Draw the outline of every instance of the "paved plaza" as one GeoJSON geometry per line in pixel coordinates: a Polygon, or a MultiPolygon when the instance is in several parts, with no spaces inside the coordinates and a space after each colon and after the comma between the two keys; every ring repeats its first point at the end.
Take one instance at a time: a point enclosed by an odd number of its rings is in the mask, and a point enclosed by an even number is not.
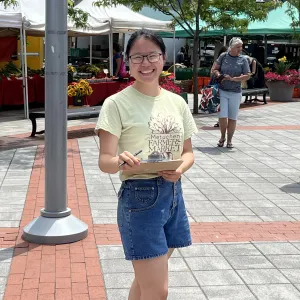
{"type": "MultiPolygon", "coordinates": [[[[184,196],[194,242],[193,246],[175,251],[169,262],[170,276],[170,289],[168,299],[173,300],[300,300],[300,101],[288,103],[250,104],[241,106],[237,130],[233,142],[235,149],[216,148],[220,132],[212,126],[217,122],[217,115],[198,114],[195,118],[199,131],[193,138],[195,164],[182,178],[184,196]]],[[[23,227],[38,215],[44,203],[44,137],[29,138],[31,127],[30,120],[24,120],[21,111],[1,111],[0,119],[0,299],[10,300],[15,299],[75,299],[126,300],[133,276],[132,263],[125,261],[117,226],[117,192],[121,184],[118,175],[103,174],[98,167],[99,142],[93,131],[96,119],[68,121],[68,204],[74,214],[89,225],[89,236],[83,241],[71,244],[43,246],[24,242],[21,237],[23,227]]],[[[38,119],[38,130],[43,129],[44,120],[38,119]]],[[[192,107],[192,95],[188,104],[192,107]]]]}

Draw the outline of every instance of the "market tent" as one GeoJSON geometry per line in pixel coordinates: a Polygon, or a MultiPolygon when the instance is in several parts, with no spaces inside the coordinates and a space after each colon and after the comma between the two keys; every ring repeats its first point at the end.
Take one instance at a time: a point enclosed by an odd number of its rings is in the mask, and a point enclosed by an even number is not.
{"type": "MultiPolygon", "coordinates": [[[[12,28],[20,28],[24,27],[28,35],[40,36],[44,36],[45,28],[45,21],[46,17],[45,10],[45,0],[18,0],[16,6],[11,6],[4,8],[3,2],[0,6],[0,35],[3,36],[7,33],[7,35],[17,35],[20,33],[17,31],[11,31],[12,28]]],[[[109,24],[107,20],[99,21],[101,20],[96,20],[92,17],[90,17],[90,21],[93,26],[89,26],[89,29],[87,30],[79,28],[75,28],[74,24],[69,19],[68,23],[68,27],[69,35],[89,35],[108,34],[110,30],[109,24]]]]}
{"type": "Polygon", "coordinates": [[[5,9],[3,4],[0,4],[0,37],[5,36],[15,36],[20,34],[20,29],[22,26],[22,14],[19,6],[15,7],[9,7],[5,9]]]}
{"type": "Polygon", "coordinates": [[[174,31],[171,27],[171,21],[162,21],[155,19],[149,18],[143,15],[133,11],[129,8],[123,5],[112,6],[108,7],[98,7],[93,4],[96,0],[83,0],[75,7],[81,9],[84,11],[89,13],[90,15],[88,22],[93,28],[94,21],[110,21],[112,32],[121,32],[125,33],[129,31],[133,31],[138,29],[145,28],[155,31],[174,31]]]}
{"type": "MultiPolygon", "coordinates": [[[[234,29],[228,29],[228,30],[213,28],[201,33],[200,36],[203,37],[208,37],[230,35],[243,35],[250,36],[265,35],[275,37],[273,36],[291,35],[295,32],[291,27],[292,20],[290,16],[285,12],[288,8],[288,4],[286,1],[282,6],[270,11],[266,20],[264,21],[249,22],[248,30],[242,33],[234,29]]],[[[190,37],[184,29],[180,26],[176,26],[175,30],[177,38],[186,38],[190,37]]],[[[164,33],[160,35],[163,37],[173,37],[168,33],[164,33]]],[[[298,11],[295,7],[293,10],[296,16],[298,16],[298,11]]],[[[205,22],[201,22],[201,26],[206,26],[205,22]]],[[[300,34],[300,28],[295,30],[300,34]]],[[[195,29],[194,24],[191,28],[195,29]]]]}

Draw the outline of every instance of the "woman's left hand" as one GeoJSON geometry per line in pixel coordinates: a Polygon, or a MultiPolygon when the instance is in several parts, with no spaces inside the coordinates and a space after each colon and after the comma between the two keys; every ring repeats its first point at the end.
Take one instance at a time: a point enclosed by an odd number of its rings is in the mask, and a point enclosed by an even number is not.
{"type": "Polygon", "coordinates": [[[179,167],[177,170],[173,171],[164,171],[158,172],[158,175],[162,176],[162,177],[168,181],[173,182],[174,182],[174,183],[178,181],[183,173],[181,169],[179,167]]]}

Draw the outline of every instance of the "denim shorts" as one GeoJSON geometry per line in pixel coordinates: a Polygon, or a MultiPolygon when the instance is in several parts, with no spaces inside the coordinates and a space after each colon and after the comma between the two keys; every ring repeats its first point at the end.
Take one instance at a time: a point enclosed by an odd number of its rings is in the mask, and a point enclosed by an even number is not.
{"type": "Polygon", "coordinates": [[[242,96],[242,93],[231,92],[222,90],[221,89],[219,90],[220,96],[220,107],[219,118],[227,118],[233,120],[237,120],[240,105],[242,96]]]}
{"type": "Polygon", "coordinates": [[[122,184],[118,194],[118,223],[126,260],[136,260],[153,258],[167,254],[169,248],[178,248],[188,246],[192,244],[189,224],[182,194],[181,182],[180,180],[175,183],[170,182],[160,177],[150,179],[143,179],[125,180],[122,184]]]}

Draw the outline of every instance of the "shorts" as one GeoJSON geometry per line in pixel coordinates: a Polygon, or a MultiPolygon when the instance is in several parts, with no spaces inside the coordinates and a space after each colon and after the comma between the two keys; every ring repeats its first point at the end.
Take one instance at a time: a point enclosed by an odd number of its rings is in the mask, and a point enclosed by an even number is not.
{"type": "Polygon", "coordinates": [[[118,209],[117,218],[126,260],[137,260],[153,258],[167,254],[169,248],[178,248],[188,246],[192,244],[189,224],[182,194],[181,182],[180,180],[175,183],[170,182],[160,177],[149,179],[143,179],[125,180],[122,184],[118,194],[118,209]]]}
{"type": "Polygon", "coordinates": [[[242,96],[242,93],[240,93],[230,92],[219,89],[220,99],[220,107],[219,118],[227,118],[233,120],[237,120],[240,105],[242,96]]]}

